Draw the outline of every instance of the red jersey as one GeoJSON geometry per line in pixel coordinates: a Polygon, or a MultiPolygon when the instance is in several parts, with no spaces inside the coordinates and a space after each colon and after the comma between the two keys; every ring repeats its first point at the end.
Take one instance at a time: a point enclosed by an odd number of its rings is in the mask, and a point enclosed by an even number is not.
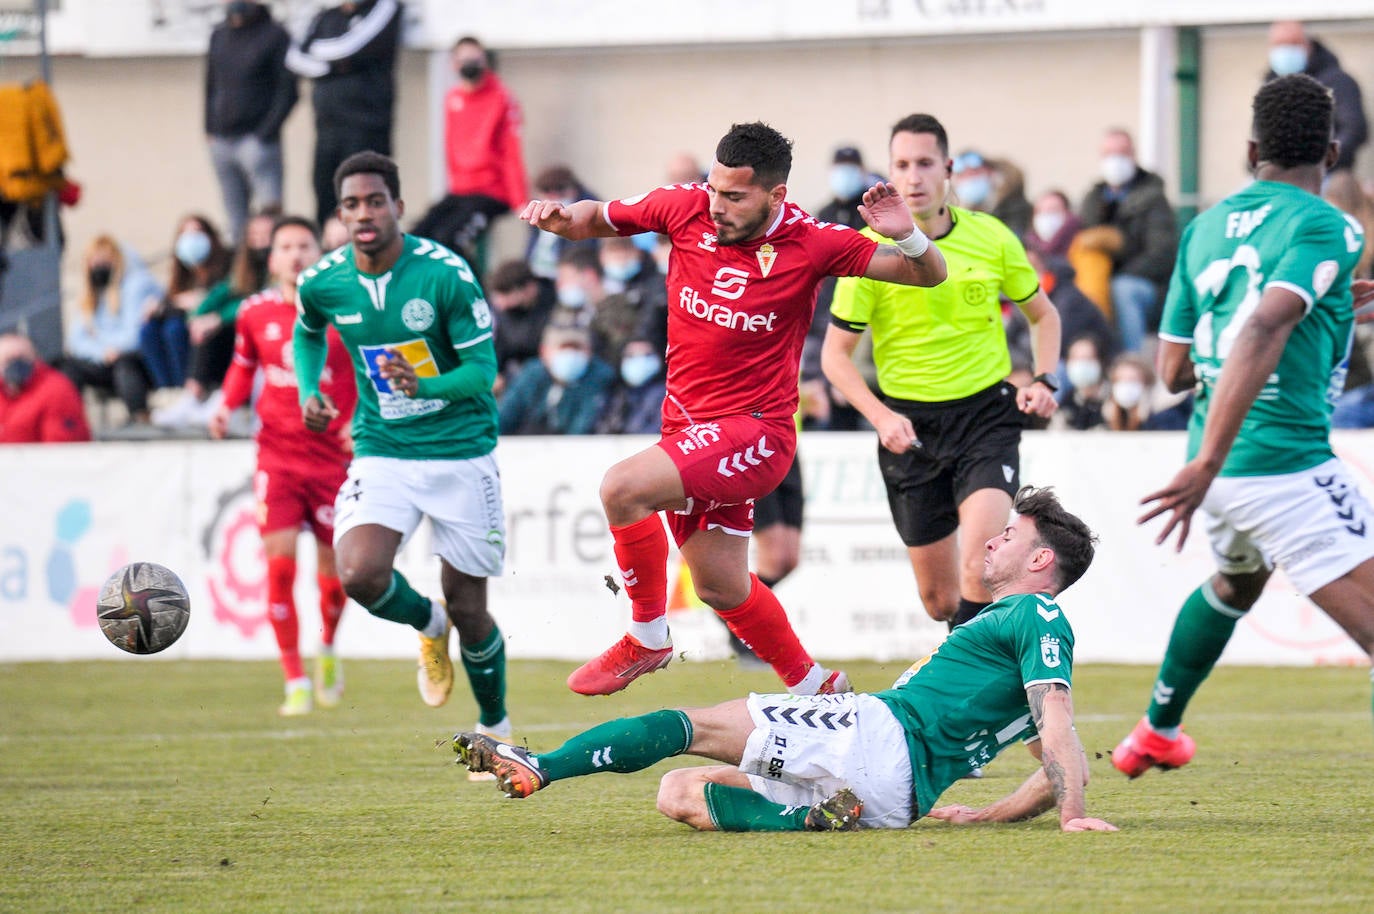
{"type": "Polygon", "coordinates": [[[352,362],[337,332],[330,327],[326,363],[321,379],[321,390],[332,399],[340,414],[323,434],[305,429],[298,398],[297,383],[293,365],[292,332],[297,316],[295,305],[285,301],[278,290],[270,289],[248,298],[237,313],[234,356],[223,385],[224,405],[233,410],[249,401],[256,369],[261,368],[265,379],[256,407],[261,426],[255,436],[258,446],[258,467],[265,469],[296,468],[307,470],[322,463],[333,466],[349,464],[351,457],[340,434],[350,420],[357,398],[352,362]]]}
{"type": "Polygon", "coordinates": [[[33,374],[18,394],[12,397],[4,384],[0,384],[0,443],[86,442],[91,440],[91,433],[85,415],[83,401],[76,387],[60,372],[41,362],[35,362],[33,374]]]}
{"type": "Polygon", "coordinates": [[[668,274],[667,393],[662,417],[666,430],[725,416],[757,413],[764,417],[791,416],[797,409],[800,356],[816,304],[818,286],[823,277],[863,275],[878,245],[847,226],[821,222],[787,202],[762,237],[730,246],[718,245],[705,184],[683,184],[658,188],[643,195],[605,204],[603,216],[622,236],[650,230],[670,236],[672,243],[668,274]]]}
{"type": "Polygon", "coordinates": [[[456,195],[482,194],[503,201],[513,210],[528,200],[520,133],[522,119],[519,104],[495,74],[488,72],[475,89],[469,91],[461,86],[450,88],[445,99],[446,132],[445,138],[449,193],[456,195]]]}

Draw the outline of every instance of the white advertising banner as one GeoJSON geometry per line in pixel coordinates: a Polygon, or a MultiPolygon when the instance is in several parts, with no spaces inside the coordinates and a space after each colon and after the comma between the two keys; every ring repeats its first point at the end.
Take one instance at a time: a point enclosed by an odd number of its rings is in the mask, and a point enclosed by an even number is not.
{"type": "MultiPolygon", "coordinates": [[[[97,630],[94,599],[110,572],[135,559],[163,563],[181,575],[192,597],[192,618],[184,637],[162,655],[171,658],[272,658],[277,650],[265,613],[265,572],[251,491],[252,446],[244,442],[0,447],[0,661],[124,657],[97,630]]],[[[1168,480],[1182,459],[1183,437],[1175,434],[1037,433],[1023,443],[1023,480],[1057,488],[1064,502],[1102,537],[1096,560],[1084,579],[1060,597],[1077,633],[1077,660],[1157,663],[1181,600],[1212,573],[1210,551],[1197,530],[1181,554],[1152,543],[1158,527],[1137,527],[1139,497],[1168,480]]],[[[629,618],[629,602],[606,584],[617,572],[596,491],[606,467],[650,442],[647,438],[507,438],[500,447],[508,529],[507,573],[491,583],[490,602],[514,657],[585,660],[617,639],[629,618]]],[[[901,659],[919,657],[940,642],[946,629],[925,616],[905,552],[892,527],[870,434],[803,435],[802,454],[807,495],[802,565],[777,588],[804,644],[819,657],[901,659]]],[[[1263,664],[1339,664],[1365,661],[1354,643],[1276,573],[1257,608],[1240,623],[1224,661],[1263,664]]],[[[696,599],[673,554],[670,564],[670,618],[676,647],[689,659],[726,656],[725,630],[696,599]]],[[[415,651],[414,633],[349,604],[337,643],[345,657],[408,657],[415,651]]],[[[313,654],[319,618],[311,538],[302,535],[296,593],[304,653],[313,654]]],[[[423,526],[398,557],[398,566],[422,593],[438,594],[437,561],[430,555],[428,528],[423,526]]],[[[1338,434],[1337,449],[1369,491],[1374,475],[1374,433],[1338,434]]]]}

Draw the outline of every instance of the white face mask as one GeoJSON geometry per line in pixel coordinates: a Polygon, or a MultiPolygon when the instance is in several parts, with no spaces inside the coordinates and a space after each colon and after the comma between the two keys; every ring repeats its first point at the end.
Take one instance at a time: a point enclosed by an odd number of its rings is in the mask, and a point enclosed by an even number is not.
{"type": "Polygon", "coordinates": [[[1100,173],[1104,180],[1112,187],[1120,187],[1126,184],[1134,175],[1136,171],[1136,164],[1131,156],[1115,154],[1103,157],[1100,163],[1100,173]]]}
{"type": "Polygon", "coordinates": [[[558,286],[557,291],[557,298],[560,304],[568,308],[581,309],[587,302],[587,293],[581,286],[558,286]]]}
{"type": "Polygon", "coordinates": [[[1098,384],[1101,379],[1101,366],[1098,361],[1091,359],[1073,359],[1066,362],[1066,374],[1070,383],[1074,388],[1079,390],[1092,387],[1098,384]]]}
{"type": "Polygon", "coordinates": [[[1059,212],[1048,211],[1034,214],[1032,221],[1033,228],[1036,235],[1043,240],[1048,241],[1056,235],[1066,222],[1066,214],[1059,212]]]}
{"type": "Polygon", "coordinates": [[[625,383],[631,387],[639,387],[652,378],[658,371],[660,364],[660,359],[655,353],[625,356],[621,363],[621,375],[625,383]]]}
{"type": "Polygon", "coordinates": [[[583,350],[567,348],[561,348],[553,355],[548,366],[551,376],[557,381],[563,384],[570,384],[581,378],[588,368],[590,361],[590,354],[583,350]]]}
{"type": "Polygon", "coordinates": [[[1277,76],[1291,75],[1304,71],[1308,62],[1308,52],[1306,46],[1301,44],[1284,44],[1271,47],[1269,53],[1269,62],[1271,68],[1277,76]]]}
{"type": "Polygon", "coordinates": [[[833,166],[829,173],[829,183],[832,193],[836,199],[845,201],[854,199],[860,196],[866,188],[866,176],[858,165],[841,163],[833,166]]]}
{"type": "Polygon", "coordinates": [[[1123,380],[1111,384],[1111,396],[1114,402],[1121,408],[1127,410],[1133,409],[1140,404],[1144,393],[1144,386],[1139,381],[1129,380],[1123,380]]]}

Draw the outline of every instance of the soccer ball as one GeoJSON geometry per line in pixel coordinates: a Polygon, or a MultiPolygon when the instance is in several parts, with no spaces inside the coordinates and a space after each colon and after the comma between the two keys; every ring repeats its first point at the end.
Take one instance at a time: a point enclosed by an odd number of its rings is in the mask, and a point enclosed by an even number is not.
{"type": "Polygon", "coordinates": [[[103,634],[115,646],[130,653],[147,654],[160,652],[177,641],[185,630],[189,621],[190,605],[187,590],[177,575],[165,567],[154,563],[136,562],[120,568],[102,586],[97,605],[97,616],[103,634]]]}

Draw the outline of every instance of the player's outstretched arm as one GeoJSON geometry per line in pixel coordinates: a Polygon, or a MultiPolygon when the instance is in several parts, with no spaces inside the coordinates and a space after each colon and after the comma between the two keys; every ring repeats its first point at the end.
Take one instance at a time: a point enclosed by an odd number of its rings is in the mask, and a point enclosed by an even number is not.
{"type": "Polygon", "coordinates": [[[603,217],[604,203],[596,201],[579,201],[568,205],[557,201],[535,199],[530,201],[521,213],[520,218],[535,227],[574,241],[598,237],[610,237],[618,233],[603,217]]]}
{"type": "Polygon", "coordinates": [[[916,226],[906,205],[892,183],[880,182],[865,192],[858,208],[859,213],[873,230],[894,241],[895,245],[881,245],[875,252],[865,272],[865,277],[902,284],[927,287],[938,285],[947,277],[947,269],[943,256],[936,245],[916,226]]]}
{"type": "Polygon", "coordinates": [[[1085,754],[1073,727],[1073,707],[1070,689],[1061,681],[1029,685],[1026,689],[1033,722],[1040,736],[1041,770],[1045,776],[1059,810],[1061,831],[1116,831],[1116,827],[1102,820],[1087,817],[1085,813],[1085,787],[1089,779],[1085,754]]]}
{"type": "Polygon", "coordinates": [[[1176,550],[1181,551],[1190,531],[1191,519],[1223,465],[1246,416],[1276,367],[1293,329],[1305,314],[1305,301],[1295,293],[1280,286],[1270,286],[1264,293],[1253,314],[1245,321],[1225,360],[1211,397],[1201,442],[1196,456],[1179,471],[1167,486],[1144,497],[1140,504],[1150,506],[1137,522],[1143,524],[1168,511],[1169,516],[1155,543],[1162,544],[1177,529],[1176,550]]]}

